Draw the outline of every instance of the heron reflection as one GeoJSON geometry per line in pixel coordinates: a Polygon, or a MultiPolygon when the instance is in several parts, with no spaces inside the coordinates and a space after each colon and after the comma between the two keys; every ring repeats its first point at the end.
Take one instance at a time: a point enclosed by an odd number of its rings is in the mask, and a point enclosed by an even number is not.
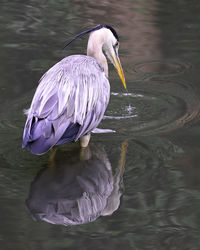
{"type": "Polygon", "coordinates": [[[83,148],[75,147],[66,152],[67,151],[56,150],[51,158],[49,166],[38,173],[31,185],[28,198],[26,201],[27,206],[33,216],[37,220],[42,220],[53,224],[68,225],[75,225],[82,224],[94,221],[101,216],[111,215],[115,211],[117,210],[120,204],[120,198],[122,194],[122,178],[125,161],[125,157],[127,148],[127,144],[125,141],[122,145],[121,153],[118,165],[113,175],[111,164],[104,149],[101,145],[92,145],[92,147],[83,148]]]}

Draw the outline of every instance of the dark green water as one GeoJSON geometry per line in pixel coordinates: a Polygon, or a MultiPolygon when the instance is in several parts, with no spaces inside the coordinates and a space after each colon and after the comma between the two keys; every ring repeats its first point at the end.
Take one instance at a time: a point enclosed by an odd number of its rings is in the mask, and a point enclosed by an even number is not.
{"type": "Polygon", "coordinates": [[[200,2],[195,0],[187,1],[153,1],[142,0],[134,1],[126,0],[122,2],[112,1],[6,1],[2,0],[0,10],[0,154],[0,250],[43,249],[53,250],[74,249],[135,249],[200,250],[200,124],[199,119],[200,97],[199,73],[200,61],[200,2]],[[71,144],[63,145],[55,151],[42,156],[35,156],[21,149],[22,132],[25,120],[23,109],[28,108],[39,79],[46,70],[65,56],[72,54],[83,54],[86,50],[87,38],[78,41],[66,51],[61,50],[64,42],[74,34],[100,23],[110,24],[118,31],[120,38],[120,56],[127,82],[128,97],[115,71],[110,64],[111,100],[101,127],[117,130],[117,134],[93,135],[90,147],[87,152],[80,152],[76,145],[71,144]],[[50,223],[64,224],[74,224],[73,226],[54,225],[50,223]]]}

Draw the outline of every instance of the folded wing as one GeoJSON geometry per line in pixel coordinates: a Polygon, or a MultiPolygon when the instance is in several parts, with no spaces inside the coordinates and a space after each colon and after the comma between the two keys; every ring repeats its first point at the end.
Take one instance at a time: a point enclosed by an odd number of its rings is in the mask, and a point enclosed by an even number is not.
{"type": "Polygon", "coordinates": [[[46,152],[55,145],[56,145],[75,140],[95,129],[102,119],[109,101],[110,91],[110,85],[101,67],[94,58],[81,55],[76,55],[65,58],[50,69],[41,79],[32,101],[30,109],[27,112],[27,119],[24,130],[22,147],[27,147],[33,154],[42,154],[46,152]]]}

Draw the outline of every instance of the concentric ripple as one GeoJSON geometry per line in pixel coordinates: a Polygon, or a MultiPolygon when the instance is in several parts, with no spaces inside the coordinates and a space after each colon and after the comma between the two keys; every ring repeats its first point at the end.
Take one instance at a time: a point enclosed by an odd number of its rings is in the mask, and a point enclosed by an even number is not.
{"type": "Polygon", "coordinates": [[[165,87],[163,86],[164,82],[162,80],[149,83],[140,83],[135,86],[135,93],[124,93],[126,94],[111,93],[111,99],[103,122],[103,126],[108,129],[113,129],[122,134],[130,136],[145,135],[157,134],[158,133],[165,132],[179,128],[190,121],[194,120],[199,116],[200,104],[199,98],[191,87],[189,83],[183,83],[165,81],[165,87]],[[115,121],[120,120],[122,121],[115,121]]]}
{"type": "Polygon", "coordinates": [[[143,76],[144,77],[148,77],[152,78],[157,77],[166,77],[175,76],[184,73],[189,67],[190,69],[190,64],[188,63],[183,62],[165,61],[154,60],[150,61],[146,61],[138,63],[133,66],[133,68],[129,68],[127,69],[127,73],[134,74],[138,74],[143,76]]]}

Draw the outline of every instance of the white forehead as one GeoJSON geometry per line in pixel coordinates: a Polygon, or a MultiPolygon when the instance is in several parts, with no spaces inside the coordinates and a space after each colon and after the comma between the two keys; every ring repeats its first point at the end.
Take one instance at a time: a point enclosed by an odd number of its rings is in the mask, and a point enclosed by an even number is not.
{"type": "Polygon", "coordinates": [[[117,40],[113,34],[110,29],[106,28],[102,28],[98,30],[97,30],[93,32],[92,32],[90,36],[93,36],[94,39],[102,42],[103,43],[110,43],[114,45],[117,41],[117,40]]]}

